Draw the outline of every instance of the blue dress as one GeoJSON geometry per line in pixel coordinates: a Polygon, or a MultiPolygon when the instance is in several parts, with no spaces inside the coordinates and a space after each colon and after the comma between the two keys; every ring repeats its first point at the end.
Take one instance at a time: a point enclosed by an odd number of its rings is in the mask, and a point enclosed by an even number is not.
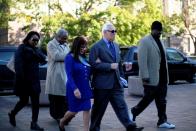
{"type": "Polygon", "coordinates": [[[68,103],[69,111],[73,112],[86,111],[91,109],[91,103],[90,99],[92,98],[92,91],[90,87],[90,66],[86,65],[82,63],[78,60],[75,60],[72,55],[72,54],[69,53],[66,57],[65,60],[65,66],[67,77],[66,90],[66,94],[68,101],[68,103]],[[78,88],[81,94],[81,99],[76,98],[74,94],[74,90],[77,88],[78,88]]]}

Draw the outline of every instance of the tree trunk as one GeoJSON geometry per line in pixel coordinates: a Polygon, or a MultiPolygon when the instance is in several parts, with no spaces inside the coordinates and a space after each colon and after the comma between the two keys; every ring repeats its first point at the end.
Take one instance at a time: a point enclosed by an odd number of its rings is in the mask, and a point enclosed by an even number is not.
{"type": "Polygon", "coordinates": [[[183,11],[183,15],[184,23],[186,28],[189,28],[190,22],[190,18],[189,9],[189,5],[188,0],[183,0],[182,3],[183,1],[182,5],[183,11]]]}
{"type": "Polygon", "coordinates": [[[194,46],[195,50],[194,48],[194,54],[196,57],[196,38],[195,36],[194,46]]]}
{"type": "Polygon", "coordinates": [[[8,28],[0,28],[0,45],[7,45],[8,43],[8,28]]]}
{"type": "Polygon", "coordinates": [[[189,2],[190,1],[186,0],[181,1],[183,2],[183,7],[182,5],[183,11],[183,18],[185,27],[193,42],[194,46],[194,55],[196,55],[196,38],[192,33],[190,27],[191,22],[190,24],[190,17],[189,6],[189,2]]]}

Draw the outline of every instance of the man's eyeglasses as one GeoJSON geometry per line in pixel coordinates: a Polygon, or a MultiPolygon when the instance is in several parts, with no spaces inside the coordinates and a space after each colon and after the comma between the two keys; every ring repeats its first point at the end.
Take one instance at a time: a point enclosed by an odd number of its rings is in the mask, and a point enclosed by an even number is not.
{"type": "Polygon", "coordinates": [[[109,32],[114,33],[118,32],[115,30],[106,30],[109,32]]]}

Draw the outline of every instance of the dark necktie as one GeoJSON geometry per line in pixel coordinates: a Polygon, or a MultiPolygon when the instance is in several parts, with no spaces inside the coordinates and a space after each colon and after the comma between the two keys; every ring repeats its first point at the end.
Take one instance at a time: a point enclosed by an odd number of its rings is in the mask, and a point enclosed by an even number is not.
{"type": "Polygon", "coordinates": [[[108,44],[109,42],[109,48],[112,54],[114,60],[116,60],[115,48],[114,47],[113,43],[109,41],[108,44]]]}

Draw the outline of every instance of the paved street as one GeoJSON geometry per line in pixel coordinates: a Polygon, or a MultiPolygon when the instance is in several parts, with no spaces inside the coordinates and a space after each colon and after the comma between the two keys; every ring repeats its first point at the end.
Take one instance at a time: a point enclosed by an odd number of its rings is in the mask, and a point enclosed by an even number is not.
{"type": "MultiPolygon", "coordinates": [[[[168,99],[167,109],[168,121],[173,122],[176,126],[175,131],[196,131],[196,84],[185,84],[181,83],[183,84],[170,85],[168,91],[168,95],[167,99],[168,99]]],[[[7,116],[8,111],[12,108],[18,99],[14,96],[0,96],[0,131],[30,131],[31,112],[31,108],[27,107],[18,114],[16,118],[17,125],[15,128],[10,125],[8,119],[8,114],[7,116]]],[[[156,108],[154,102],[137,118],[137,124],[144,127],[144,131],[166,131],[166,129],[158,129],[156,126],[157,118],[156,113],[157,115],[156,108]]],[[[125,128],[121,125],[113,111],[110,104],[109,105],[102,121],[101,131],[125,131],[125,128]]],[[[41,107],[40,109],[39,122],[40,126],[44,127],[46,131],[58,131],[58,127],[56,122],[50,116],[48,111],[48,107],[41,107]]],[[[65,127],[66,131],[82,131],[82,113],[79,113],[71,122],[68,126],[65,127]]],[[[127,89],[125,89],[125,95],[126,99],[129,109],[139,101],[141,97],[132,96],[128,95],[127,89]]]]}

